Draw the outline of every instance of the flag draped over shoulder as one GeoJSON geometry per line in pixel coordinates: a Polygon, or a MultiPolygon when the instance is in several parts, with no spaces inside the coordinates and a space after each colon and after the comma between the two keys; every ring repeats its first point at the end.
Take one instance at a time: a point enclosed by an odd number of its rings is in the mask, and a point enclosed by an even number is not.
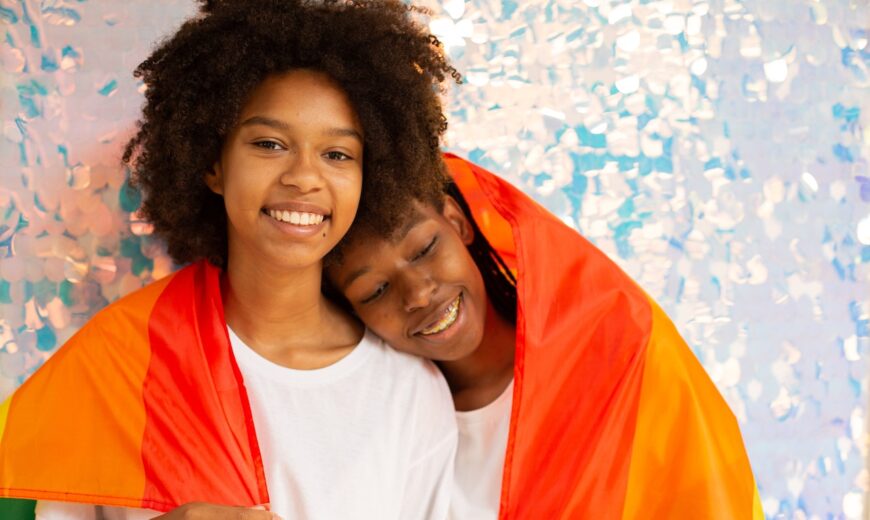
{"type": "MultiPolygon", "coordinates": [[[[613,262],[575,232],[506,182],[461,158],[447,155],[447,165],[472,208],[480,228],[518,274],[517,346],[513,406],[501,500],[501,519],[559,518],[598,519],[759,519],[763,517],[737,423],[720,395],[667,317],[613,262]]],[[[66,501],[166,510],[191,501],[247,506],[270,502],[247,396],[229,344],[220,294],[220,270],[201,261],[120,300],[102,310],[0,407],[0,497],[66,501]]]]}
{"type": "Polygon", "coordinates": [[[166,511],[186,502],[201,501],[242,506],[269,503],[266,484],[246,393],[231,351],[221,303],[219,269],[200,261],[117,301],[97,314],[0,407],[0,496],[145,508],[166,511]]]}
{"type": "Polygon", "coordinates": [[[479,167],[452,155],[446,156],[448,169],[469,203],[483,233],[517,273],[518,305],[514,400],[503,478],[500,518],[643,519],[763,519],[755,484],[736,419],[664,312],[608,258],[578,234],[505,181],[479,167]]]}

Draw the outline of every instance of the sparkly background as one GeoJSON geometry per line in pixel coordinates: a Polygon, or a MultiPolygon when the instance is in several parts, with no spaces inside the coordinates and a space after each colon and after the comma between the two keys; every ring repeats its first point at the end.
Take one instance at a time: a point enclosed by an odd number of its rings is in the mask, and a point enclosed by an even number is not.
{"type": "MultiPolygon", "coordinates": [[[[868,446],[866,423],[870,334],[870,134],[863,131],[870,119],[870,4],[865,0],[477,0],[432,2],[431,30],[440,36],[467,83],[450,90],[448,147],[507,177],[585,234],[636,278],[668,311],[738,416],[758,481],[765,512],[770,518],[859,518],[870,481],[864,462],[868,446]]],[[[0,55],[0,397],[6,397],[101,306],[172,270],[172,265],[135,214],[140,198],[128,189],[119,156],[141,104],[141,86],[129,74],[155,42],[194,10],[189,1],[0,0],[3,36],[0,55]]]]}

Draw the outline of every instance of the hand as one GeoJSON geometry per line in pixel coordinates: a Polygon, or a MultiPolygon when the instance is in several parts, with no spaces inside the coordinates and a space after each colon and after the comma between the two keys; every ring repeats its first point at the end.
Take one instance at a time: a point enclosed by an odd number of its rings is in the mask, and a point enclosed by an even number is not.
{"type": "Polygon", "coordinates": [[[267,510],[266,506],[257,506],[248,508],[218,505],[201,502],[193,502],[181,506],[165,514],[155,518],[152,520],[281,520],[280,516],[267,510]]]}

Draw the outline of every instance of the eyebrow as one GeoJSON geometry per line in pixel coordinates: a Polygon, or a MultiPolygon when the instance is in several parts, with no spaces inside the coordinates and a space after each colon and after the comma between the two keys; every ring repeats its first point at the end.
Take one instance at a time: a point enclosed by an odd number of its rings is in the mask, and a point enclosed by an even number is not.
{"type": "Polygon", "coordinates": [[[411,215],[406,220],[400,228],[391,235],[390,240],[394,244],[399,242],[405,238],[410,231],[412,229],[427,218],[425,215],[415,209],[414,208],[411,215]]]}
{"type": "MultiPolygon", "coordinates": [[[[283,121],[265,116],[253,116],[240,123],[240,127],[261,125],[284,131],[290,130],[290,125],[283,121]]],[[[326,130],[323,134],[333,137],[351,137],[356,139],[362,143],[364,142],[363,137],[357,130],[350,128],[333,127],[326,130]]]]}
{"type": "Polygon", "coordinates": [[[247,119],[240,124],[240,126],[250,126],[261,125],[266,126],[280,130],[289,130],[290,126],[285,122],[277,119],[261,116],[254,116],[247,119]]]}
{"type": "Polygon", "coordinates": [[[367,266],[361,268],[356,270],[348,276],[342,284],[342,290],[347,289],[357,279],[372,270],[367,266]]]}
{"type": "Polygon", "coordinates": [[[325,134],[326,135],[334,137],[349,137],[356,138],[360,143],[364,143],[363,136],[359,132],[353,129],[349,128],[339,128],[331,128],[326,131],[325,134]]]}

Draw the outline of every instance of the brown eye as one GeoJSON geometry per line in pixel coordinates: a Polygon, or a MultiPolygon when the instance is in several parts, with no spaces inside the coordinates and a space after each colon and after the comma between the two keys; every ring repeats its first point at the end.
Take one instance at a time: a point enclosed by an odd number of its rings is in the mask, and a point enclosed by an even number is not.
{"type": "Polygon", "coordinates": [[[343,152],[335,151],[330,151],[323,155],[330,160],[339,161],[347,161],[353,158],[343,152]]]}
{"type": "Polygon", "coordinates": [[[275,151],[283,149],[283,146],[279,143],[275,141],[269,140],[259,140],[261,141],[256,141],[252,144],[256,147],[266,150],[271,151],[275,151]]]}

